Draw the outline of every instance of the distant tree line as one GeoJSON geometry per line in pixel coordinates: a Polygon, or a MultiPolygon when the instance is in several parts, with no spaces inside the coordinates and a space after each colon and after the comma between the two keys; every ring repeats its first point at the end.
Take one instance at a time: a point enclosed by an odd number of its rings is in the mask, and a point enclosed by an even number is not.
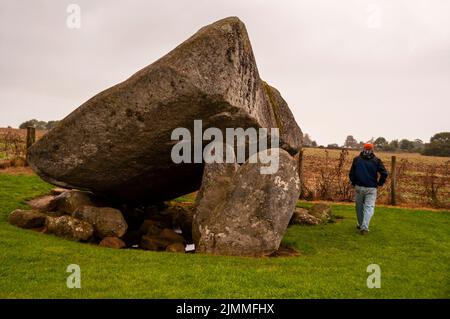
{"type": "Polygon", "coordinates": [[[44,121],[40,121],[35,119],[30,119],[32,120],[29,120],[20,124],[19,128],[21,129],[25,129],[28,127],[33,127],[39,130],[49,130],[56,126],[57,125],[59,121],[47,121],[49,122],[44,121]]]}
{"type": "MultiPolygon", "coordinates": [[[[368,141],[369,143],[373,143],[376,149],[382,151],[396,152],[397,151],[405,152],[420,153],[424,155],[450,157],[450,132],[442,132],[436,134],[431,138],[429,143],[425,143],[419,139],[410,140],[406,139],[402,139],[400,140],[396,139],[389,141],[383,137],[373,138],[368,141]]],[[[328,144],[326,148],[333,149],[339,149],[343,148],[354,149],[361,149],[366,142],[356,140],[353,135],[348,135],[342,146],[336,143],[328,144]]],[[[307,147],[314,147],[325,148],[325,146],[322,145],[318,146],[316,142],[311,137],[309,134],[305,133],[303,137],[303,145],[307,147]]]]}
{"type": "Polygon", "coordinates": [[[430,143],[426,143],[422,152],[423,155],[427,155],[442,156],[449,157],[450,155],[450,132],[442,132],[436,134],[430,139],[430,143]]]}

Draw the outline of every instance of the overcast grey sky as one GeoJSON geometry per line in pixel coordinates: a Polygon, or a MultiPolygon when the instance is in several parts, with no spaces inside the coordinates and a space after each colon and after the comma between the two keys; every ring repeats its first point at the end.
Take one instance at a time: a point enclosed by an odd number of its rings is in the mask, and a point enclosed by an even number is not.
{"type": "Polygon", "coordinates": [[[291,108],[300,127],[321,144],[336,142],[342,144],[347,134],[353,134],[359,141],[381,136],[388,138],[420,138],[427,141],[437,131],[450,131],[450,0],[312,0],[306,1],[270,0],[181,0],[149,1],[127,0],[122,1],[0,0],[0,127],[15,126],[31,118],[46,120],[61,119],[98,92],[126,79],[138,70],[159,58],[205,25],[228,16],[238,16],[247,26],[261,77],[279,89],[291,108]],[[81,29],[69,29],[65,23],[69,14],[65,11],[72,2],[81,7],[81,29]]]}

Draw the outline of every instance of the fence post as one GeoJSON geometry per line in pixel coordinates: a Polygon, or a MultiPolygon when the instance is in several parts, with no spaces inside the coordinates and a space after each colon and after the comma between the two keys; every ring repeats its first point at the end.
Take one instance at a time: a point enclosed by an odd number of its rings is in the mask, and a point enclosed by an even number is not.
{"type": "Polygon", "coordinates": [[[35,142],[36,135],[35,132],[35,128],[30,126],[28,127],[27,128],[26,146],[26,152],[27,166],[28,164],[28,150],[35,142]]]}
{"type": "Polygon", "coordinates": [[[303,162],[303,156],[304,152],[303,148],[299,151],[298,156],[298,171],[300,186],[300,198],[302,198],[302,196],[304,193],[303,184],[304,186],[303,162]]]}
{"type": "Polygon", "coordinates": [[[397,183],[396,178],[397,180],[396,171],[397,173],[396,166],[396,156],[392,156],[391,159],[391,177],[390,175],[391,181],[391,185],[390,204],[392,205],[396,205],[396,187],[397,183]]]}

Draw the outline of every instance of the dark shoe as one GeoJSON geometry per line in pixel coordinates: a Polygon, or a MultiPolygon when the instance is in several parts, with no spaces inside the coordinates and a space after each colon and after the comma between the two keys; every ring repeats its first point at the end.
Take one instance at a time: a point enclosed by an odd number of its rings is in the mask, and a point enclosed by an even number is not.
{"type": "Polygon", "coordinates": [[[360,230],[360,226],[358,225],[356,225],[356,227],[359,231],[360,230]]]}
{"type": "Polygon", "coordinates": [[[360,231],[360,234],[363,235],[368,235],[369,231],[368,230],[364,230],[364,229],[360,231]]]}

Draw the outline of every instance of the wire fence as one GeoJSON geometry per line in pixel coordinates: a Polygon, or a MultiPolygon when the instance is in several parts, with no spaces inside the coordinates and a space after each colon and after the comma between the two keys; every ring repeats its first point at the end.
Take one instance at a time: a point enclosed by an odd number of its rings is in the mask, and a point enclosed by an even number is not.
{"type": "MultiPolygon", "coordinates": [[[[390,173],[388,180],[384,186],[378,189],[378,203],[411,206],[421,206],[437,208],[450,208],[450,158],[433,158],[416,154],[403,156],[399,154],[379,153],[379,157],[383,160],[386,168],[390,173]],[[395,183],[389,180],[395,175],[395,183]]],[[[299,163],[301,170],[302,190],[299,198],[309,200],[321,200],[350,202],[354,200],[354,191],[348,176],[352,161],[357,152],[346,150],[307,149],[300,154],[299,163]]]]}

